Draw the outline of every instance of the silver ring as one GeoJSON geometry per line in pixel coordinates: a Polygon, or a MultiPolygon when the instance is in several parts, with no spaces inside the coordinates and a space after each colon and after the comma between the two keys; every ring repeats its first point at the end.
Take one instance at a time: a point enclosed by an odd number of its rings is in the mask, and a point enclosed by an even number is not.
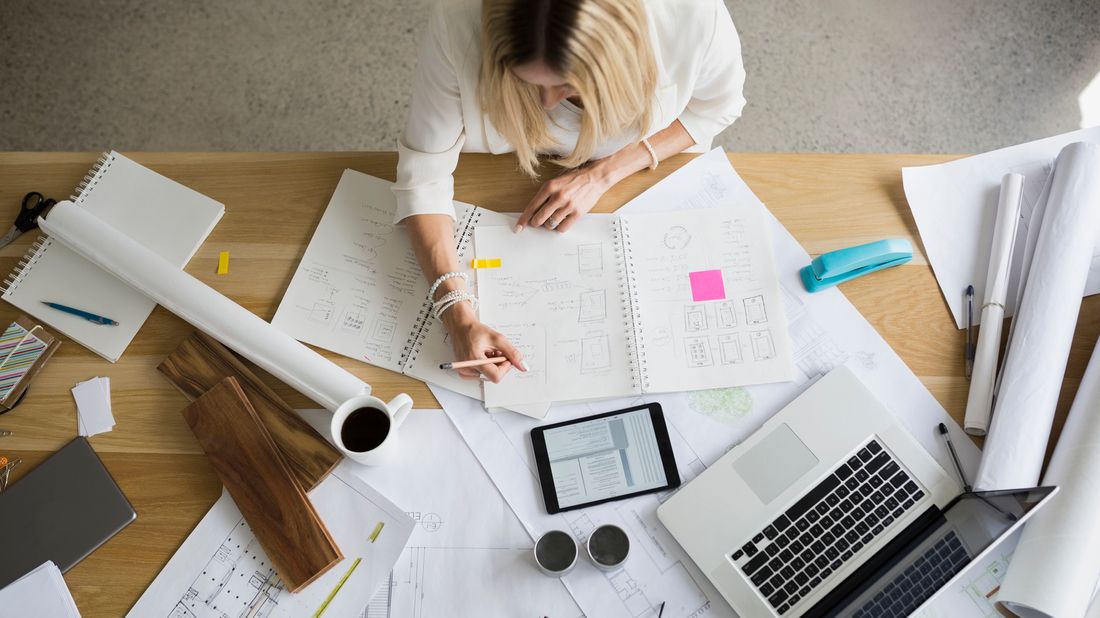
{"type": "Polygon", "coordinates": [[[559,221],[555,219],[551,218],[548,222],[550,226],[551,230],[555,228],[559,225],[559,221]]]}

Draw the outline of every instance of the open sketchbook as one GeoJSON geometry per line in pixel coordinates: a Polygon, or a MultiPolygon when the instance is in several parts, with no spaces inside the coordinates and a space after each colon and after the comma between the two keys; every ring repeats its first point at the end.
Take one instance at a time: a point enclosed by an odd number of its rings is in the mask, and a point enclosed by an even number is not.
{"type": "MultiPolygon", "coordinates": [[[[481,381],[463,380],[454,371],[440,370],[439,365],[454,358],[444,327],[430,315],[431,304],[427,299],[428,286],[419,267],[406,229],[393,223],[397,205],[390,182],[351,170],[345,170],[271,323],[294,338],[369,364],[424,380],[481,400],[481,381]]],[[[461,266],[474,278],[469,265],[471,234],[478,224],[512,225],[514,218],[456,201],[455,245],[461,266]]],[[[539,403],[515,411],[541,419],[549,409],[549,403],[539,403]]]]}
{"type": "Polygon", "coordinates": [[[686,391],[788,381],[793,377],[791,346],[763,209],[756,203],[730,204],[716,196],[723,208],[706,208],[668,213],[614,216],[589,215],[563,235],[534,229],[515,235],[509,228],[482,226],[474,230],[478,259],[501,257],[501,268],[478,270],[481,320],[502,332],[524,353],[529,372],[512,374],[499,384],[484,383],[486,406],[514,406],[533,402],[581,400],[633,394],[686,391]]]}

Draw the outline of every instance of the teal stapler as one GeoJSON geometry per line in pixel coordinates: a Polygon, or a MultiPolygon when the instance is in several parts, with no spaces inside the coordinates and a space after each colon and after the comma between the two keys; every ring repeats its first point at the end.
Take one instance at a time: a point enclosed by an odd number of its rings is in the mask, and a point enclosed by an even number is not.
{"type": "Polygon", "coordinates": [[[811,264],[801,269],[801,278],[807,291],[816,292],[870,273],[906,263],[912,259],[913,253],[911,243],[904,239],[887,239],[825,253],[812,260],[811,264]]]}

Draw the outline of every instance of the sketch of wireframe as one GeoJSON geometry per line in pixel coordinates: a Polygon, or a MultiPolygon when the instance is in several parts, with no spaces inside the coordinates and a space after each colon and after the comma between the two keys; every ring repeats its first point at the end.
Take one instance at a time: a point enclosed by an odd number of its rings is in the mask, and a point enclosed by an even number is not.
{"type": "Polygon", "coordinates": [[[585,374],[597,372],[611,368],[610,344],[607,335],[599,335],[597,336],[586,337],[581,339],[581,362],[580,373],[585,374]]]}
{"type": "Polygon", "coordinates": [[[663,243],[665,247],[671,250],[680,250],[685,248],[691,243],[691,234],[685,227],[676,225],[669,228],[665,233],[663,237],[663,243]]]}
{"type": "Polygon", "coordinates": [[[686,332],[699,332],[708,330],[708,321],[704,305],[688,305],[684,307],[684,327],[686,332]]]}
{"type": "Polygon", "coordinates": [[[539,291],[531,286],[516,282],[514,279],[505,277],[496,282],[499,289],[498,293],[501,300],[500,305],[502,307],[512,308],[525,306],[539,291]]]}
{"type": "Polygon", "coordinates": [[[709,367],[713,364],[709,342],[706,337],[692,337],[685,340],[686,362],[689,368],[709,367]]]}
{"type": "Polygon", "coordinates": [[[326,301],[315,301],[310,311],[308,318],[311,321],[324,324],[327,324],[331,322],[335,309],[333,303],[326,301]]]}
{"type": "Polygon", "coordinates": [[[362,307],[355,307],[345,310],[340,322],[340,329],[345,332],[357,335],[362,333],[364,327],[365,319],[364,311],[362,307]]]}
{"type": "Polygon", "coordinates": [[[763,295],[756,295],[743,300],[745,310],[746,320],[748,324],[761,324],[767,322],[767,314],[763,295]]]}
{"type": "Polygon", "coordinates": [[[758,361],[769,360],[775,358],[776,352],[772,335],[770,330],[750,332],[750,338],[752,345],[754,359],[758,361]]]}
{"type": "Polygon", "coordinates": [[[743,356],[739,336],[735,333],[719,335],[717,339],[722,364],[735,364],[743,362],[743,356]]]}
{"type": "Polygon", "coordinates": [[[578,260],[578,269],[581,275],[602,276],[604,267],[603,258],[603,245],[598,243],[582,244],[577,246],[578,260]]]}
{"type": "Polygon", "coordinates": [[[715,308],[717,316],[718,329],[732,329],[738,326],[737,318],[734,301],[724,301],[716,304],[715,308]]]}
{"type": "Polygon", "coordinates": [[[190,585],[187,592],[182,596],[170,614],[170,618],[190,618],[213,610],[224,616],[238,618],[264,618],[271,615],[278,605],[281,596],[286,593],[285,586],[276,573],[247,524],[242,518],[190,585]]]}
{"type": "Polygon", "coordinates": [[[601,290],[582,291],[579,296],[579,310],[578,321],[580,322],[601,321],[607,318],[606,303],[606,290],[601,290]]]}
{"type": "Polygon", "coordinates": [[[377,341],[385,343],[392,342],[396,328],[396,323],[389,321],[380,319],[375,321],[372,333],[372,338],[377,341]]]}

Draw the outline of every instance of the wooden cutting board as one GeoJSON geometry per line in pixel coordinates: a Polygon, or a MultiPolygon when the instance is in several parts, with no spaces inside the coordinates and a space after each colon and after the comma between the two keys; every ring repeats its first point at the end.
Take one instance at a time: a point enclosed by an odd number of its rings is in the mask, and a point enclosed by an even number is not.
{"type": "Polygon", "coordinates": [[[182,413],[223,483],[270,559],[275,570],[291,592],[299,590],[340,561],[343,557],[291,470],[237,381],[229,376],[183,409],[182,413]]]}
{"type": "Polygon", "coordinates": [[[241,360],[223,345],[207,335],[196,331],[156,368],[189,398],[194,401],[227,377],[234,377],[282,454],[294,475],[307,492],[314,488],[342,458],[341,453],[307,423],[272,390],[247,368],[241,360]]]}

